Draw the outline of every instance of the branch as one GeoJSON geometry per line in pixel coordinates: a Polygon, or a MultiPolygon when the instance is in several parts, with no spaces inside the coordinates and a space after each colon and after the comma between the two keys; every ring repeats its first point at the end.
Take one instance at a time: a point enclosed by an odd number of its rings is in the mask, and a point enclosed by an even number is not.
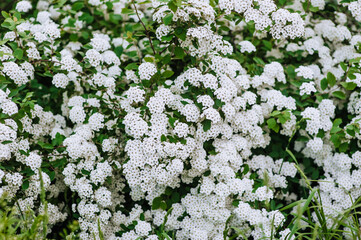
{"type": "Polygon", "coordinates": [[[145,25],[141,19],[138,12],[137,8],[134,2],[134,0],[132,2],[132,3],[135,9],[136,13],[137,16],[142,25],[145,30],[148,40],[149,38],[150,45],[153,51],[154,55],[156,55],[156,52],[153,45],[152,41],[150,37],[149,32],[145,25]]]}

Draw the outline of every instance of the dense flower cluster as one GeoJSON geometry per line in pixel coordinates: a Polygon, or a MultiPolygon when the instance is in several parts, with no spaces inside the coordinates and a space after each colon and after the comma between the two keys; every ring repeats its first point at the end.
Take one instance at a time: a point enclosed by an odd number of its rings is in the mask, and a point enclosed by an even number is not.
{"type": "MultiPolygon", "coordinates": [[[[314,201],[322,202],[327,228],[333,228],[337,217],[361,197],[361,162],[359,122],[361,118],[360,34],[358,28],[361,17],[361,1],[334,4],[321,0],[283,2],[270,0],[199,0],[105,1],[101,0],[79,1],[32,1],[22,0],[8,13],[4,12],[0,38],[0,196],[18,204],[18,215],[30,209],[39,214],[49,213],[47,233],[52,238],[66,238],[52,229],[67,226],[68,221],[76,221],[79,225],[75,232],[80,239],[145,240],[165,239],[164,234],[180,240],[231,239],[296,239],[288,212],[296,213],[317,188],[319,192],[314,201]],[[328,3],[338,10],[327,20],[328,3]],[[46,206],[41,196],[42,190],[46,193],[46,206]],[[281,209],[286,203],[293,207],[281,209]]],[[[357,229],[350,218],[345,218],[341,227],[344,239],[352,239],[357,229]]],[[[319,216],[313,211],[308,213],[309,221],[320,224],[319,216]]],[[[307,223],[300,216],[297,222],[305,230],[307,223]]]]}

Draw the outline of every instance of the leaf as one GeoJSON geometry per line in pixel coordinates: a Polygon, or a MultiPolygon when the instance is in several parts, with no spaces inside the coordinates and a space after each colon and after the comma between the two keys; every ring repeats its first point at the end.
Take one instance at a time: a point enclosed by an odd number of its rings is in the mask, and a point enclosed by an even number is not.
{"type": "Polygon", "coordinates": [[[25,190],[29,188],[29,181],[27,180],[25,180],[22,185],[22,190],[25,190]]]}
{"type": "Polygon", "coordinates": [[[354,127],[356,126],[352,125],[348,125],[346,128],[346,132],[350,135],[354,137],[355,135],[355,131],[354,127]]]}
{"type": "Polygon", "coordinates": [[[21,60],[23,57],[23,50],[19,48],[17,48],[14,52],[13,54],[15,58],[18,58],[16,59],[21,60]]]}
{"type": "Polygon", "coordinates": [[[79,17],[79,21],[80,20],[84,21],[88,24],[92,23],[94,21],[94,17],[88,13],[83,13],[82,16],[79,17]]]}
{"type": "Polygon", "coordinates": [[[175,3],[173,2],[175,1],[170,1],[168,4],[169,9],[170,9],[174,12],[176,12],[178,8],[177,4],[175,3]]]}
{"type": "Polygon", "coordinates": [[[119,57],[121,56],[124,50],[122,46],[119,46],[114,49],[114,53],[119,57]]]}
{"type": "Polygon", "coordinates": [[[171,60],[171,56],[172,55],[169,54],[165,55],[162,59],[163,64],[168,64],[171,60]]]}
{"type": "Polygon", "coordinates": [[[84,3],[82,2],[76,2],[72,4],[72,10],[77,11],[78,11],[84,7],[84,3]]]}
{"type": "Polygon", "coordinates": [[[256,63],[261,65],[265,65],[265,63],[261,58],[255,57],[253,59],[256,63]]]}
{"type": "Polygon", "coordinates": [[[338,134],[333,134],[335,135],[332,135],[330,139],[333,143],[336,148],[338,148],[340,146],[341,142],[340,138],[338,134]]]}
{"type": "Polygon", "coordinates": [[[55,178],[55,171],[50,171],[48,175],[49,176],[51,181],[53,181],[55,178]]]}
{"type": "Polygon", "coordinates": [[[2,16],[5,18],[10,18],[10,16],[7,12],[3,11],[1,11],[2,16]]]}
{"type": "Polygon", "coordinates": [[[138,67],[137,63],[133,63],[135,62],[129,64],[124,68],[127,70],[133,70],[138,69],[138,67]]]}
{"type": "Polygon", "coordinates": [[[342,100],[346,98],[346,96],[344,92],[340,91],[336,91],[332,93],[333,96],[338,98],[342,100]]]}
{"type": "Polygon", "coordinates": [[[143,59],[147,62],[152,62],[150,63],[154,62],[154,59],[151,57],[146,57],[143,59]]]}
{"type": "Polygon", "coordinates": [[[162,201],[161,197],[157,197],[153,199],[152,206],[152,210],[154,210],[159,209],[162,201]]]}
{"type": "Polygon", "coordinates": [[[161,138],[161,142],[163,142],[167,140],[166,136],[164,135],[162,135],[161,138]]]}
{"type": "Polygon", "coordinates": [[[350,145],[346,142],[342,143],[339,147],[339,151],[342,152],[346,152],[348,150],[349,146],[350,145]]]}
{"type": "Polygon", "coordinates": [[[302,200],[299,200],[288,205],[279,210],[281,212],[285,211],[286,210],[294,207],[305,202],[307,200],[303,199],[300,199],[302,200]]]}
{"type": "Polygon", "coordinates": [[[177,37],[184,41],[185,39],[186,41],[186,32],[182,27],[179,27],[175,28],[174,32],[176,36],[177,37]]]}
{"type": "Polygon", "coordinates": [[[269,115],[274,117],[275,116],[277,116],[281,114],[281,112],[277,110],[276,110],[274,111],[269,115]]]}
{"type": "Polygon", "coordinates": [[[47,149],[53,149],[54,148],[50,143],[46,143],[41,141],[38,141],[38,146],[39,144],[42,148],[47,149]]]}
{"type": "Polygon", "coordinates": [[[170,125],[174,128],[174,124],[176,120],[176,118],[170,117],[169,116],[169,121],[170,125]]]}
{"type": "Polygon", "coordinates": [[[180,194],[177,192],[173,192],[171,196],[171,199],[173,203],[175,203],[179,202],[180,198],[180,194]]]}
{"type": "Polygon", "coordinates": [[[123,14],[128,14],[133,13],[133,9],[123,8],[121,12],[123,14]]]}
{"type": "Polygon", "coordinates": [[[174,72],[170,70],[167,70],[163,72],[162,75],[163,77],[167,79],[167,78],[171,77],[174,73],[174,72]]]}
{"type": "Polygon", "coordinates": [[[81,172],[82,174],[86,175],[90,175],[90,171],[84,170],[86,169],[82,169],[81,172]]]}
{"type": "Polygon", "coordinates": [[[281,124],[285,124],[287,120],[287,118],[285,116],[281,115],[279,116],[278,117],[278,118],[281,124]]]}
{"type": "Polygon", "coordinates": [[[173,17],[173,13],[170,13],[166,15],[163,19],[164,24],[166,25],[170,25],[172,21],[173,17]]]}
{"type": "Polygon", "coordinates": [[[309,9],[311,12],[315,12],[319,11],[319,8],[318,7],[310,6],[309,5],[309,9]]]}
{"type": "Polygon", "coordinates": [[[326,78],[323,78],[321,81],[321,89],[324,90],[327,88],[328,84],[328,82],[326,78]]]}
{"type": "Polygon", "coordinates": [[[267,120],[267,124],[270,129],[273,129],[277,124],[276,120],[273,118],[271,118],[267,120]]]}
{"type": "Polygon", "coordinates": [[[208,131],[211,127],[211,120],[207,119],[202,122],[204,132],[208,131]]]}
{"type": "Polygon", "coordinates": [[[338,118],[334,120],[333,125],[334,126],[338,126],[342,123],[342,119],[338,118]]]}
{"type": "Polygon", "coordinates": [[[166,210],[167,209],[167,205],[166,202],[162,201],[160,204],[160,208],[163,210],[166,210]]]}
{"type": "Polygon", "coordinates": [[[83,31],[82,30],[81,35],[84,39],[88,39],[89,37],[89,33],[85,31],[83,31]]]}
{"type": "Polygon", "coordinates": [[[358,85],[353,82],[342,82],[341,85],[347,90],[354,90],[357,86],[358,85]]]}
{"type": "Polygon", "coordinates": [[[344,72],[345,71],[346,73],[347,69],[347,65],[343,62],[341,62],[340,65],[344,72]]]}
{"type": "Polygon", "coordinates": [[[279,0],[278,2],[280,6],[282,6],[288,1],[286,0],[279,0]]]}
{"type": "Polygon", "coordinates": [[[162,236],[167,240],[172,240],[166,232],[162,232],[162,236]]]}
{"type": "Polygon", "coordinates": [[[335,85],[336,83],[336,79],[334,75],[335,74],[333,74],[330,72],[328,72],[327,75],[327,81],[328,83],[331,87],[335,85]]]}
{"type": "Polygon", "coordinates": [[[244,174],[244,175],[248,173],[249,171],[249,165],[247,164],[245,164],[243,168],[242,174],[244,174]]]}
{"type": "MultiPolygon", "coordinates": [[[[313,188],[309,196],[305,202],[300,212],[298,214],[297,212],[298,218],[302,218],[301,217],[303,214],[308,208],[309,204],[310,204],[312,199],[313,199],[315,192],[316,194],[317,189],[315,188],[314,190],[313,188]]],[[[288,239],[292,239],[291,237],[297,232],[298,228],[298,224],[294,224],[292,228],[292,230],[290,234],[289,236],[288,234],[288,239]]]]}
{"type": "Polygon", "coordinates": [[[177,58],[182,59],[183,59],[185,55],[184,50],[180,47],[176,46],[178,47],[175,47],[174,53],[177,58]]]}
{"type": "Polygon", "coordinates": [[[267,50],[272,50],[272,43],[270,41],[262,40],[263,45],[264,45],[267,50]]]}
{"type": "Polygon", "coordinates": [[[110,14],[110,20],[114,23],[116,23],[114,24],[120,23],[118,22],[122,20],[122,16],[118,14],[110,14]]]}

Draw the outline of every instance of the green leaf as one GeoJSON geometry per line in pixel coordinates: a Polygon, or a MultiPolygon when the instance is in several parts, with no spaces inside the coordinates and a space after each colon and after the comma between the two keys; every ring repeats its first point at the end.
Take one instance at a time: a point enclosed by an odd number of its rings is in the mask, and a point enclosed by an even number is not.
{"type": "Polygon", "coordinates": [[[54,148],[50,143],[46,143],[41,141],[38,141],[38,146],[39,144],[42,148],[47,149],[53,149],[54,148]]]}
{"type": "Polygon", "coordinates": [[[144,61],[148,62],[152,62],[150,63],[154,62],[154,59],[152,57],[146,57],[145,56],[144,61]]]}
{"type": "Polygon", "coordinates": [[[169,42],[170,41],[173,39],[173,35],[169,35],[165,36],[162,36],[161,40],[165,42],[169,42]]]}
{"type": "Polygon", "coordinates": [[[341,152],[346,152],[348,150],[349,146],[350,145],[346,142],[345,142],[341,144],[340,143],[339,150],[341,152]]]}
{"type": "Polygon", "coordinates": [[[72,10],[77,11],[78,11],[84,7],[84,3],[82,2],[76,2],[72,4],[72,10]]]}
{"type": "MultiPolygon", "coordinates": [[[[83,31],[82,30],[81,35],[84,39],[88,39],[89,37],[89,33],[85,31],[83,31]]],[[[115,52],[115,51],[114,50],[114,52],[115,52]]]]}
{"type": "Polygon", "coordinates": [[[162,75],[163,77],[167,79],[167,78],[171,77],[174,73],[174,72],[170,70],[167,70],[163,72],[162,75]]]}
{"type": "Polygon", "coordinates": [[[171,60],[171,56],[172,55],[169,54],[165,55],[162,59],[163,64],[168,64],[171,60]]]}
{"type": "Polygon", "coordinates": [[[174,128],[174,124],[176,120],[176,118],[170,117],[169,116],[169,121],[170,125],[174,128]]]}
{"type": "Polygon", "coordinates": [[[338,134],[333,134],[335,135],[332,135],[330,139],[333,143],[336,148],[338,148],[340,146],[341,142],[340,138],[338,134]]]}
{"type": "Polygon", "coordinates": [[[15,58],[18,58],[16,59],[21,60],[23,56],[23,50],[19,48],[17,48],[14,52],[13,54],[15,58]]]}
{"type": "Polygon", "coordinates": [[[2,16],[5,18],[10,18],[10,16],[7,12],[3,11],[1,11],[2,16]]]}
{"type": "Polygon", "coordinates": [[[343,62],[341,62],[340,65],[344,72],[345,71],[346,73],[347,69],[347,65],[343,62]]]}
{"type": "Polygon", "coordinates": [[[327,81],[328,83],[331,87],[335,85],[336,83],[336,79],[334,75],[335,74],[333,74],[330,72],[328,72],[327,75],[327,81]]]}
{"type": "Polygon", "coordinates": [[[133,9],[123,8],[121,12],[123,14],[128,14],[133,13],[133,9]]]}
{"type": "Polygon", "coordinates": [[[114,48],[114,52],[119,58],[121,56],[124,50],[122,46],[117,46],[119,47],[114,48]]]}
{"type": "Polygon", "coordinates": [[[280,6],[282,6],[288,1],[286,0],[279,0],[278,2],[280,6]]]}
{"type": "Polygon", "coordinates": [[[272,43],[270,41],[262,40],[263,45],[264,45],[267,50],[272,50],[272,43]]]}
{"type": "Polygon", "coordinates": [[[133,70],[138,69],[138,67],[137,63],[134,62],[129,64],[124,68],[127,70],[133,70]]]}
{"type": "Polygon", "coordinates": [[[116,23],[114,24],[120,23],[118,22],[122,20],[122,16],[118,14],[110,14],[110,20],[114,23],[116,23]]]}
{"type": "Polygon", "coordinates": [[[153,199],[152,206],[152,210],[154,210],[159,209],[162,201],[162,198],[161,197],[157,197],[153,199]]]}
{"type": "Polygon", "coordinates": [[[354,125],[348,125],[346,128],[346,132],[350,135],[354,137],[355,136],[355,132],[354,125]]]}
{"type": "Polygon", "coordinates": [[[82,169],[81,172],[82,174],[86,175],[90,175],[90,171],[84,170],[86,169],[82,169]]]}
{"type": "Polygon", "coordinates": [[[323,78],[321,81],[321,89],[324,90],[327,88],[328,84],[328,82],[326,78],[323,78]]]}
{"type": "Polygon", "coordinates": [[[25,190],[29,188],[29,181],[27,180],[25,180],[22,185],[22,190],[25,190]]]}
{"type": "Polygon", "coordinates": [[[176,27],[174,31],[174,32],[176,36],[177,37],[184,41],[185,39],[186,41],[186,31],[181,27],[176,27]]]}
{"type": "Polygon", "coordinates": [[[177,46],[176,48],[175,46],[175,50],[174,53],[177,58],[182,59],[184,58],[185,54],[183,49],[182,48],[177,46]]]}
{"type": "Polygon", "coordinates": [[[278,117],[278,118],[281,124],[282,124],[286,123],[287,119],[285,116],[281,115],[279,116],[278,117]]]}
{"type": "Polygon", "coordinates": [[[160,204],[160,208],[163,210],[166,210],[167,209],[167,205],[166,202],[162,201],[160,204]]]}
{"type": "Polygon", "coordinates": [[[205,119],[202,123],[204,132],[208,131],[211,127],[211,120],[207,119],[205,119]]]}
{"type": "Polygon", "coordinates": [[[265,63],[262,59],[258,57],[254,57],[253,60],[257,63],[261,65],[265,65],[265,63]]]}
{"type": "Polygon", "coordinates": [[[173,2],[175,1],[170,1],[168,4],[169,9],[170,9],[174,12],[176,12],[178,8],[177,4],[175,3],[173,2]]]}
{"type": "Polygon", "coordinates": [[[171,196],[171,199],[173,203],[175,203],[179,202],[180,198],[180,194],[177,192],[173,192],[171,196]]]}
{"type": "Polygon", "coordinates": [[[310,6],[309,5],[309,9],[311,12],[315,12],[319,11],[319,8],[318,7],[310,6]]]}
{"type": "Polygon", "coordinates": [[[84,21],[88,24],[92,23],[94,21],[94,17],[88,13],[84,13],[83,15],[79,17],[79,21],[80,20],[84,21]]]}
{"type": "Polygon", "coordinates": [[[276,120],[273,118],[271,118],[267,120],[267,124],[270,129],[273,129],[277,124],[276,120]]]}
{"type": "Polygon", "coordinates": [[[274,111],[269,115],[274,117],[275,116],[277,116],[281,114],[281,112],[277,110],[276,110],[274,111]]]}
{"type": "Polygon", "coordinates": [[[166,136],[164,135],[162,135],[161,138],[161,142],[163,142],[167,140],[166,136]]]}
{"type": "Polygon", "coordinates": [[[172,21],[173,17],[173,13],[170,13],[166,15],[163,19],[164,24],[166,25],[170,25],[172,21]]]}
{"type": "Polygon", "coordinates": [[[344,92],[340,91],[336,91],[332,93],[333,96],[338,98],[342,100],[346,98],[346,96],[344,92]]]}
{"type": "Polygon", "coordinates": [[[246,163],[243,167],[242,175],[243,173],[244,175],[248,173],[249,171],[249,165],[247,164],[246,163]]]}
{"type": "Polygon", "coordinates": [[[342,82],[341,85],[347,90],[354,90],[357,86],[358,85],[353,82],[342,82]]]}
{"type": "Polygon", "coordinates": [[[55,171],[50,171],[48,175],[49,176],[51,181],[53,181],[55,178],[55,171]]]}

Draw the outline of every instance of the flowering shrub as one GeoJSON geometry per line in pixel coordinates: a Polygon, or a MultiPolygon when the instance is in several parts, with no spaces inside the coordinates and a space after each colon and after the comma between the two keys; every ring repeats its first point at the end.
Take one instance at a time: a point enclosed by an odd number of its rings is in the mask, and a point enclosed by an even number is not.
{"type": "Polygon", "coordinates": [[[335,2],[320,0],[151,0],[53,0],[23,0],[15,3],[8,1],[1,3],[2,11],[0,36],[0,195],[7,203],[1,205],[0,217],[7,220],[8,210],[12,208],[10,226],[0,228],[3,239],[14,239],[9,234],[29,233],[28,239],[38,239],[42,236],[53,239],[142,239],[146,240],[167,239],[217,240],[226,239],[360,239],[359,213],[361,192],[360,120],[361,116],[361,33],[361,2],[346,0],[335,2]]]}

